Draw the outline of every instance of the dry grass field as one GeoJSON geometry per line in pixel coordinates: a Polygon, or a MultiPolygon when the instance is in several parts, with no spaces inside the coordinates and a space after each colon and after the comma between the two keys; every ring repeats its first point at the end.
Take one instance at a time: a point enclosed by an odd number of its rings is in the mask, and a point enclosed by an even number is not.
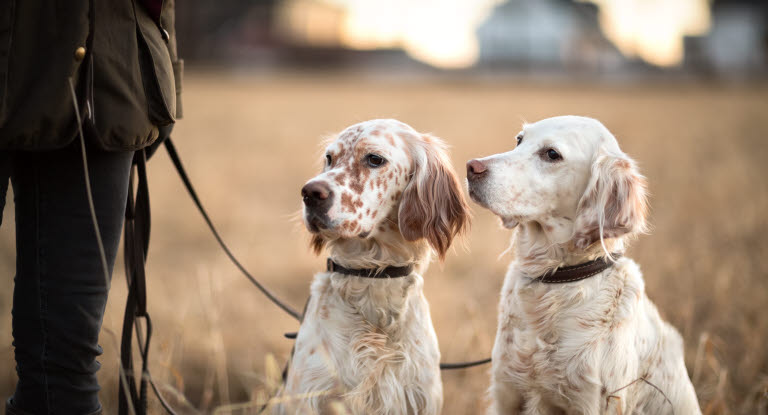
{"type": "MultiPolygon", "coordinates": [[[[367,118],[394,117],[441,137],[452,145],[452,158],[462,178],[466,159],[512,149],[520,123],[565,113],[598,117],[615,133],[623,149],[637,160],[650,182],[653,232],[639,239],[628,252],[643,268],[649,294],[665,317],[680,330],[686,340],[686,362],[705,412],[713,414],[768,414],[768,196],[768,85],[652,84],[634,86],[554,83],[527,84],[519,81],[375,80],[335,75],[261,75],[193,73],[186,78],[184,98],[185,117],[174,133],[177,147],[213,219],[237,256],[266,284],[298,309],[303,305],[313,273],[324,268],[324,258],[309,254],[307,232],[293,219],[301,204],[299,191],[304,182],[318,171],[321,161],[318,144],[321,136],[367,118]]],[[[149,166],[154,231],[148,260],[149,304],[155,327],[150,369],[166,394],[182,413],[244,413],[268,392],[293,343],[282,336],[299,325],[270,303],[227,262],[193,206],[165,153],[159,152],[149,166]]],[[[462,247],[458,245],[443,264],[434,263],[424,278],[444,361],[481,358],[490,354],[495,332],[497,299],[509,256],[500,257],[511,236],[490,213],[474,205],[474,224],[462,247]]],[[[15,382],[10,323],[12,280],[14,271],[13,216],[10,199],[0,237],[0,397],[9,396],[15,382]]],[[[124,273],[118,260],[102,335],[102,400],[108,413],[115,413],[118,340],[126,291],[124,273]]],[[[484,410],[488,367],[444,372],[445,414],[477,414],[484,410]]],[[[153,414],[162,412],[153,402],[153,414]]]]}

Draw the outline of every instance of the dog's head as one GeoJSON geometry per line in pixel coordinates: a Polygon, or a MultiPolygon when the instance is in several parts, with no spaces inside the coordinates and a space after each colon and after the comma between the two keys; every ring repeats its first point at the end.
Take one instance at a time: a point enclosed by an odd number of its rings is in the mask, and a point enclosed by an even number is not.
{"type": "Polygon", "coordinates": [[[512,228],[520,223],[537,222],[553,243],[573,242],[573,247],[582,250],[604,239],[635,235],[645,230],[647,208],[645,179],[639,174],[634,161],[621,151],[615,138],[599,121],[586,117],[562,116],[542,120],[533,124],[526,124],[516,138],[517,146],[511,151],[467,162],[467,179],[471,198],[500,217],[505,227],[512,228]]]}
{"type": "Polygon", "coordinates": [[[468,208],[458,181],[447,156],[443,142],[435,137],[419,133],[409,126],[396,120],[371,120],[348,127],[327,146],[323,171],[305,184],[301,191],[304,203],[303,217],[306,226],[313,235],[312,247],[319,253],[327,240],[354,239],[400,238],[406,241],[425,239],[442,258],[455,236],[468,225],[468,208]]]}

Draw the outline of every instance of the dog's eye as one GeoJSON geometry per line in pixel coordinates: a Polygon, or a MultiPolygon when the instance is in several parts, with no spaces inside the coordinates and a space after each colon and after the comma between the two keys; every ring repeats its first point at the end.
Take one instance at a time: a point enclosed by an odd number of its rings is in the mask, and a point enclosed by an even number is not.
{"type": "Polygon", "coordinates": [[[374,154],[370,154],[366,155],[365,160],[370,167],[374,168],[379,167],[385,163],[386,163],[386,159],[378,155],[374,154]]]}
{"type": "Polygon", "coordinates": [[[517,145],[520,145],[523,139],[523,135],[521,134],[520,134],[516,137],[517,143],[517,145]]]}
{"type": "Polygon", "coordinates": [[[332,156],[330,154],[326,154],[325,159],[326,157],[326,165],[329,166],[332,164],[332,156]]]}
{"type": "Polygon", "coordinates": [[[553,161],[558,160],[562,158],[561,156],[556,150],[552,149],[548,149],[545,153],[548,159],[553,161]]]}

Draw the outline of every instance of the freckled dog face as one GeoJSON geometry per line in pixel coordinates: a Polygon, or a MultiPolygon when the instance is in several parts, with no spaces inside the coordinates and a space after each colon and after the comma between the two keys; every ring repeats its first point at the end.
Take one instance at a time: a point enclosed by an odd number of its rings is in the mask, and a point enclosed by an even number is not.
{"type": "Polygon", "coordinates": [[[406,125],[394,120],[374,120],[351,126],[341,133],[326,149],[323,172],[309,181],[302,191],[304,198],[304,218],[307,228],[312,232],[345,238],[356,237],[368,237],[387,229],[397,229],[397,209],[402,193],[408,184],[412,160],[407,156],[405,139],[410,135],[416,136],[416,132],[406,125]]]}
{"type": "Polygon", "coordinates": [[[590,177],[590,168],[595,153],[600,146],[609,145],[608,136],[618,152],[618,147],[610,134],[599,122],[588,118],[567,116],[547,119],[525,126],[516,138],[517,146],[511,151],[469,161],[467,165],[467,176],[470,195],[475,202],[489,209],[501,218],[505,227],[512,228],[521,222],[534,221],[549,223],[564,218],[561,222],[568,222],[575,217],[580,200],[590,177]]]}

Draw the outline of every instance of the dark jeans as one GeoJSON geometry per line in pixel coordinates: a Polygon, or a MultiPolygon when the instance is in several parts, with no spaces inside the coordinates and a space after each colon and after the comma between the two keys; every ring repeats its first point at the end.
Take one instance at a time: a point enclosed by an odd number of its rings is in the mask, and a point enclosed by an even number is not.
{"type": "MultiPolygon", "coordinates": [[[[98,339],[107,299],[108,292],[87,199],[79,142],[60,150],[39,152],[0,152],[0,224],[9,177],[14,191],[17,261],[13,300],[12,325],[18,381],[12,400],[17,409],[36,414],[86,414],[99,410],[97,372],[100,366],[96,359],[102,352],[98,339]]],[[[94,203],[110,273],[113,267],[122,230],[128,187],[128,180],[133,152],[106,152],[90,146],[87,151],[94,203]]]]}

